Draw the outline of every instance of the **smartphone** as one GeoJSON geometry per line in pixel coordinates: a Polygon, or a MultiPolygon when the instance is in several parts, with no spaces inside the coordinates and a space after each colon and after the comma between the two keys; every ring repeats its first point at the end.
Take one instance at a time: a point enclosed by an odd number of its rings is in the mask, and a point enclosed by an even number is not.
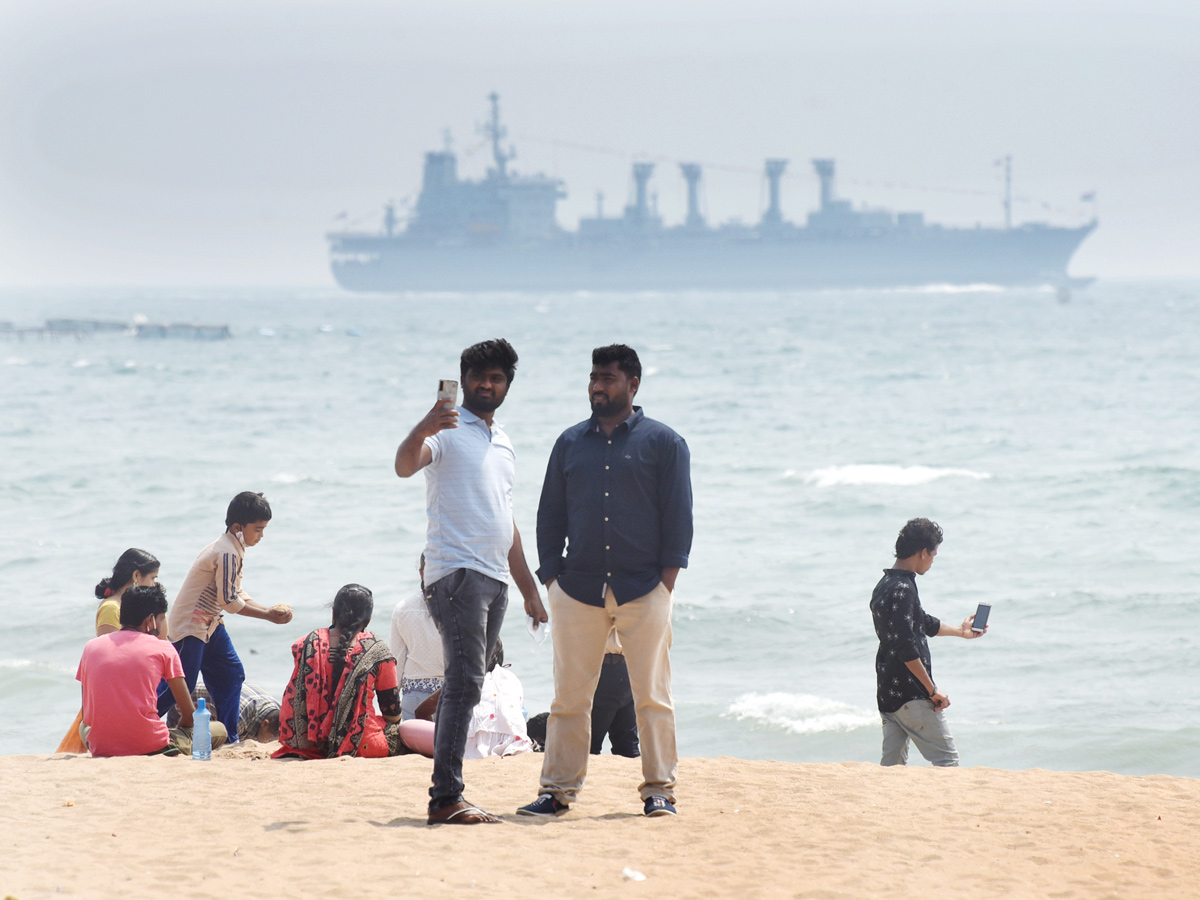
{"type": "Polygon", "coordinates": [[[437,395],[437,399],[442,402],[443,407],[453,408],[457,405],[458,383],[456,380],[440,380],[437,395]]]}
{"type": "Polygon", "coordinates": [[[977,609],[973,622],[971,630],[975,632],[982,633],[986,628],[991,608],[991,604],[987,603],[979,603],[977,609]]]}

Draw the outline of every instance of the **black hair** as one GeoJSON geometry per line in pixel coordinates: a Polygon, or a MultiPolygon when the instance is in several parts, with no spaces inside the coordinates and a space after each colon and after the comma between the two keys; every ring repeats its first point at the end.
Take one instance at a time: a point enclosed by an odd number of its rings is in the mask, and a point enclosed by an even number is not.
{"type": "Polygon", "coordinates": [[[165,589],[160,585],[156,585],[136,586],[126,591],[121,599],[119,620],[123,628],[137,628],[148,616],[164,614],[169,610],[165,589]]]}
{"type": "Polygon", "coordinates": [[[330,647],[330,657],[333,669],[330,687],[331,691],[335,690],[340,681],[347,650],[351,642],[370,622],[373,612],[373,594],[369,589],[359,584],[351,583],[339,589],[332,603],[333,610],[331,628],[339,628],[340,634],[337,645],[330,647]]]}
{"type": "Polygon", "coordinates": [[[490,672],[498,666],[504,666],[504,656],[503,645],[501,639],[497,637],[496,643],[488,663],[488,671],[490,672]]]}
{"type": "Polygon", "coordinates": [[[269,725],[277,738],[280,730],[280,718],[281,712],[279,708],[274,708],[265,715],[258,723],[258,728],[253,736],[256,740],[258,732],[261,732],[263,725],[269,725]]]}
{"type": "Polygon", "coordinates": [[[934,551],[943,540],[943,531],[939,525],[927,518],[915,518],[908,521],[899,532],[895,547],[895,559],[906,559],[925,550],[934,551]]]}
{"type": "Polygon", "coordinates": [[[148,552],[135,548],[129,548],[119,557],[110,576],[101,580],[95,587],[95,596],[99,599],[105,599],[130,582],[135,572],[140,572],[144,575],[160,571],[160,561],[148,552]]]}
{"type": "Polygon", "coordinates": [[[544,752],[546,742],[547,730],[548,712],[543,712],[531,717],[527,722],[527,733],[534,745],[535,752],[544,752]]]}
{"type": "Polygon", "coordinates": [[[592,366],[603,366],[614,362],[618,363],[618,368],[630,378],[635,377],[640,379],[642,371],[640,360],[635,350],[623,344],[614,344],[594,349],[592,355],[592,366]]]}
{"type": "Polygon", "coordinates": [[[460,358],[460,377],[465,384],[467,372],[472,371],[481,374],[493,366],[502,368],[510,385],[513,381],[518,361],[518,355],[510,343],[501,337],[472,345],[463,351],[460,358]]]}
{"type": "Polygon", "coordinates": [[[262,493],[244,491],[235,496],[228,506],[225,523],[227,527],[237,524],[246,525],[257,522],[271,520],[272,514],[270,504],[262,493]]]}

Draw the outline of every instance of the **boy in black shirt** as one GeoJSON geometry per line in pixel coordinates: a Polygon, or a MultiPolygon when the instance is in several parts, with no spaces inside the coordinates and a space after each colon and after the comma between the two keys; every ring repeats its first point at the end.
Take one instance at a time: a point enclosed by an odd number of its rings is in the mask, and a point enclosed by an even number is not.
{"type": "Polygon", "coordinates": [[[906,765],[910,738],[924,757],[936,766],[958,766],[958,754],[942,711],[950,705],[949,697],[934,685],[927,637],[951,634],[972,640],[987,632],[972,632],[973,614],[959,626],[947,626],[921,608],[915,578],[930,569],[944,535],[940,527],[929,519],[919,518],[908,521],[899,533],[895,549],[896,562],[875,587],[870,606],[880,644],[876,659],[877,701],[883,723],[882,766],[906,765]]]}

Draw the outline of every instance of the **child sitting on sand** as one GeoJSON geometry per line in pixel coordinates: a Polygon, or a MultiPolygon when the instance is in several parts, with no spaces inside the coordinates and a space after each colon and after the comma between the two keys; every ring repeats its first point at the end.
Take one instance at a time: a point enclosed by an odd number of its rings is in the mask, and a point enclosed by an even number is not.
{"type": "MultiPolygon", "coordinates": [[[[84,736],[93,756],[154,755],[172,750],[171,735],[156,711],[156,691],[160,682],[165,680],[182,713],[180,725],[191,728],[194,708],[186,688],[179,656],[174,647],[165,640],[167,604],[165,592],[160,585],[135,586],[124,592],[120,612],[121,630],[96,637],[85,646],[76,676],[82,684],[84,736]]],[[[218,723],[214,723],[213,745],[218,747],[224,736],[218,723]]]]}
{"type": "MultiPolygon", "coordinates": [[[[261,493],[241,492],[230,502],[227,512],[225,533],[202,551],[193,563],[171,608],[168,631],[181,660],[188,694],[194,689],[201,673],[232,743],[237,741],[241,689],[246,674],[223,623],[224,614],[235,613],[284,625],[292,620],[292,609],[286,603],[264,608],[241,589],[242,563],[246,548],[258,545],[272,517],[270,505],[261,493]]],[[[160,715],[166,713],[172,704],[172,696],[165,686],[160,686],[158,708],[160,715]]]]}

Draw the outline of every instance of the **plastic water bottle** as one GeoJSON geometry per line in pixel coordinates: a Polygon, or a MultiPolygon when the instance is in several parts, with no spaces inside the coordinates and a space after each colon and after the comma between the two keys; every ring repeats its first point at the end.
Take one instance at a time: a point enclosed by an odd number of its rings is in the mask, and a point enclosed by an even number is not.
{"type": "Polygon", "coordinates": [[[207,710],[205,698],[201,697],[197,700],[199,704],[194,713],[194,720],[192,740],[192,759],[197,760],[211,760],[211,713],[207,710]]]}

